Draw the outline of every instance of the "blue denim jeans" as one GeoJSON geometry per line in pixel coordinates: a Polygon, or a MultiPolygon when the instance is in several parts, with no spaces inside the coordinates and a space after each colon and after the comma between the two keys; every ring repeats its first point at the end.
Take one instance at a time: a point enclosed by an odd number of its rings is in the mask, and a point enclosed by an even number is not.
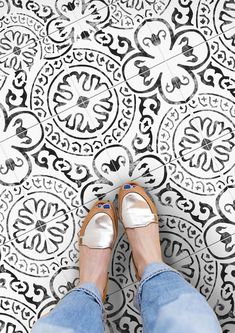
{"type": "MultiPolygon", "coordinates": [[[[134,305],[140,313],[142,318],[144,333],[221,333],[222,331],[215,315],[203,296],[182,277],[180,273],[163,263],[151,263],[145,268],[134,299],[134,305]]],[[[63,297],[52,311],[46,316],[38,320],[32,329],[32,333],[97,333],[104,332],[105,322],[105,313],[100,293],[94,283],[83,283],[78,287],[71,290],[67,295],[63,297]]]]}

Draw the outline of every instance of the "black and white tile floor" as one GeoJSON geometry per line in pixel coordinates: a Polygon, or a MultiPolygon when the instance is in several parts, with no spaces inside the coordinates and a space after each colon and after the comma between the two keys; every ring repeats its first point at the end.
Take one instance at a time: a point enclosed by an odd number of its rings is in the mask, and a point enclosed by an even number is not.
{"type": "MultiPolygon", "coordinates": [[[[53,307],[65,293],[76,285],[79,279],[79,259],[77,236],[85,215],[97,198],[106,198],[117,202],[118,187],[125,181],[136,179],[144,186],[155,201],[159,212],[162,248],[166,262],[178,269],[206,298],[218,317],[224,332],[235,333],[235,184],[234,180],[235,148],[235,0],[58,0],[1,0],[0,6],[0,225],[0,332],[29,333],[36,319],[53,307]]],[[[141,320],[132,303],[136,287],[136,281],[130,256],[131,252],[121,224],[119,224],[119,237],[114,250],[109,272],[109,295],[105,305],[108,319],[107,332],[142,332],[141,320]]]]}

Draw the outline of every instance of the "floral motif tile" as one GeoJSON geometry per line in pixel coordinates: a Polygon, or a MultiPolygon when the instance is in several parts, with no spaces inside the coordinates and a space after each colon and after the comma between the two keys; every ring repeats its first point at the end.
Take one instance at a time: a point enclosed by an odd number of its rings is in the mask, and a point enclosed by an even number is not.
{"type": "MultiPolygon", "coordinates": [[[[53,308],[58,300],[79,281],[79,267],[78,234],[84,218],[95,200],[104,197],[117,202],[118,187],[125,181],[136,179],[144,186],[157,205],[163,254],[166,262],[174,266],[206,297],[219,319],[224,332],[231,333],[235,330],[234,313],[234,189],[235,103],[234,59],[235,6],[233,1],[206,0],[188,1],[176,0],[111,0],[83,1],[77,0],[39,1],[3,0],[0,7],[0,236],[1,321],[6,333],[14,330],[21,333],[29,333],[34,321],[44,313],[53,308]]],[[[131,250],[122,226],[119,221],[119,235],[109,267],[109,290],[106,304],[107,316],[106,332],[142,332],[141,319],[132,304],[136,283],[131,256],[131,250]]]]}
{"type": "Polygon", "coordinates": [[[55,305],[57,297],[55,296],[58,288],[62,287],[64,283],[64,279],[59,278],[55,279],[56,273],[58,270],[57,264],[49,254],[42,250],[46,241],[45,235],[40,231],[40,239],[35,237],[35,231],[30,240],[23,237],[16,240],[18,241],[8,242],[1,246],[1,264],[0,268],[1,280],[1,321],[6,332],[13,329],[22,332],[29,332],[39,314],[39,316],[44,312],[45,304],[48,309],[55,305]],[[24,242],[27,242],[27,250],[24,246],[24,242]],[[37,250],[34,250],[34,245],[37,250]]]}

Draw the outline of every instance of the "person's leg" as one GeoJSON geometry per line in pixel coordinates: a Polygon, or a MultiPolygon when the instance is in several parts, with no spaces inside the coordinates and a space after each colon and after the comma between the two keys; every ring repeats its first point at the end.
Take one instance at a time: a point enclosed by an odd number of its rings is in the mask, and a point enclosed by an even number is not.
{"type": "Polygon", "coordinates": [[[92,208],[83,222],[79,237],[79,260],[80,282],[78,287],[73,289],[64,297],[48,315],[39,319],[31,333],[57,333],[56,328],[59,333],[97,333],[104,332],[105,322],[104,318],[105,314],[102,301],[104,301],[106,293],[106,288],[109,263],[112,251],[112,247],[117,235],[117,223],[114,209],[111,203],[107,203],[103,201],[98,201],[92,208]]]}
{"type": "MultiPolygon", "coordinates": [[[[131,246],[134,262],[137,269],[138,275],[141,279],[137,294],[135,300],[135,305],[140,311],[142,316],[144,329],[144,333],[217,333],[221,331],[217,318],[203,296],[185,280],[179,273],[163,263],[162,259],[158,223],[152,223],[139,227],[131,227],[136,225],[136,217],[138,221],[149,222],[144,219],[150,219],[153,212],[150,204],[145,205],[142,199],[134,195],[125,201],[125,195],[122,202],[118,203],[121,205],[120,211],[124,224],[128,223],[129,227],[126,228],[127,235],[131,246]]],[[[125,186],[128,192],[138,190],[138,186],[134,186],[134,190],[129,186],[125,186]]]]}
{"type": "Polygon", "coordinates": [[[111,248],[90,248],[84,245],[80,245],[79,248],[79,260],[80,282],[78,287],[70,291],[56,306],[49,314],[39,320],[33,328],[32,333],[57,333],[55,331],[58,327],[58,333],[100,333],[104,331],[104,310],[102,306],[102,295],[106,285],[109,261],[111,256],[111,248]]]}
{"type": "Polygon", "coordinates": [[[143,322],[144,333],[221,333],[222,331],[216,316],[202,295],[183,278],[180,273],[163,263],[156,262],[148,264],[144,269],[134,302],[135,307],[140,311],[143,322]]]}
{"type": "Polygon", "coordinates": [[[82,283],[78,287],[71,290],[68,294],[63,297],[51,312],[37,321],[31,332],[34,333],[85,333],[89,332],[94,333],[99,333],[104,332],[105,316],[100,292],[94,283],[82,283]]]}

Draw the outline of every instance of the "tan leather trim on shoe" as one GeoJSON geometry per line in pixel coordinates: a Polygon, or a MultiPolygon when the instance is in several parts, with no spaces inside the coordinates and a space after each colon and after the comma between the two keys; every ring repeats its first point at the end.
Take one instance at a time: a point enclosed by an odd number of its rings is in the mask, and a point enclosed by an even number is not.
{"type": "Polygon", "coordinates": [[[139,276],[138,270],[135,263],[133,256],[134,255],[130,255],[132,256],[132,259],[134,267],[137,280],[140,281],[141,279],[140,274],[139,276]]]}
{"type": "Polygon", "coordinates": [[[107,280],[104,291],[103,290],[102,301],[104,303],[106,299],[108,287],[108,273],[107,275],[107,280]]]}

